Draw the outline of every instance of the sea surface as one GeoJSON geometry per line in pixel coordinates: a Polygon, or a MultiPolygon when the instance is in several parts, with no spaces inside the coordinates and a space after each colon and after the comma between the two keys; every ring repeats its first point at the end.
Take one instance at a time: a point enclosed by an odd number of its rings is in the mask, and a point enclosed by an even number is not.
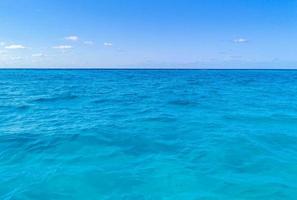
{"type": "Polygon", "coordinates": [[[43,70],[0,70],[0,200],[7,200],[240,200],[292,200],[297,199],[297,71],[274,70],[43,70]]]}

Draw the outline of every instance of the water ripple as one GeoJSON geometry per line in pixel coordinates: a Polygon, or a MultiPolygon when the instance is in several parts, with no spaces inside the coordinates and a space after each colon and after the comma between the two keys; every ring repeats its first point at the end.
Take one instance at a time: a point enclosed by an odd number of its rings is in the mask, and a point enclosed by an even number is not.
{"type": "Polygon", "coordinates": [[[121,71],[107,70],[19,70],[0,70],[0,178],[0,199],[125,199],[231,199],[296,199],[297,193],[297,133],[297,94],[297,71],[262,71],[178,70],[126,70],[121,71]]]}

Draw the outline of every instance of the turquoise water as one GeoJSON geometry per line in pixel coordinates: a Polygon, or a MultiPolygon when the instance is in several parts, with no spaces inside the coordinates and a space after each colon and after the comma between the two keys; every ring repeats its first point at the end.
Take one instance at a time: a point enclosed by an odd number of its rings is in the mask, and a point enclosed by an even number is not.
{"type": "Polygon", "coordinates": [[[0,199],[9,200],[24,200],[28,199],[45,200],[83,199],[98,200],[172,200],[191,200],[296,199],[297,191],[297,71],[274,71],[246,70],[242,71],[230,70],[225,71],[213,70],[44,70],[0,70],[0,199]]]}

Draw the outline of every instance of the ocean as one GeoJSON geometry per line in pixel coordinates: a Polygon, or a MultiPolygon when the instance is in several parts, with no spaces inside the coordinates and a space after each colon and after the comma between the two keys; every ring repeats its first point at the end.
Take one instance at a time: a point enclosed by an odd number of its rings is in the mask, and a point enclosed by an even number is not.
{"type": "Polygon", "coordinates": [[[82,200],[250,200],[254,199],[288,200],[297,198],[297,71],[291,70],[0,70],[0,200],[82,200]]]}

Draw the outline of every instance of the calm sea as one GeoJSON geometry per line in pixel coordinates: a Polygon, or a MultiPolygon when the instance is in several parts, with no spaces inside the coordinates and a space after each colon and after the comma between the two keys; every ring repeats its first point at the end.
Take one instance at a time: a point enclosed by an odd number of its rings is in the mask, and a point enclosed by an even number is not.
{"type": "Polygon", "coordinates": [[[236,200],[255,199],[292,200],[297,198],[297,71],[256,70],[65,70],[0,70],[0,199],[7,200],[123,200],[236,200]]]}

